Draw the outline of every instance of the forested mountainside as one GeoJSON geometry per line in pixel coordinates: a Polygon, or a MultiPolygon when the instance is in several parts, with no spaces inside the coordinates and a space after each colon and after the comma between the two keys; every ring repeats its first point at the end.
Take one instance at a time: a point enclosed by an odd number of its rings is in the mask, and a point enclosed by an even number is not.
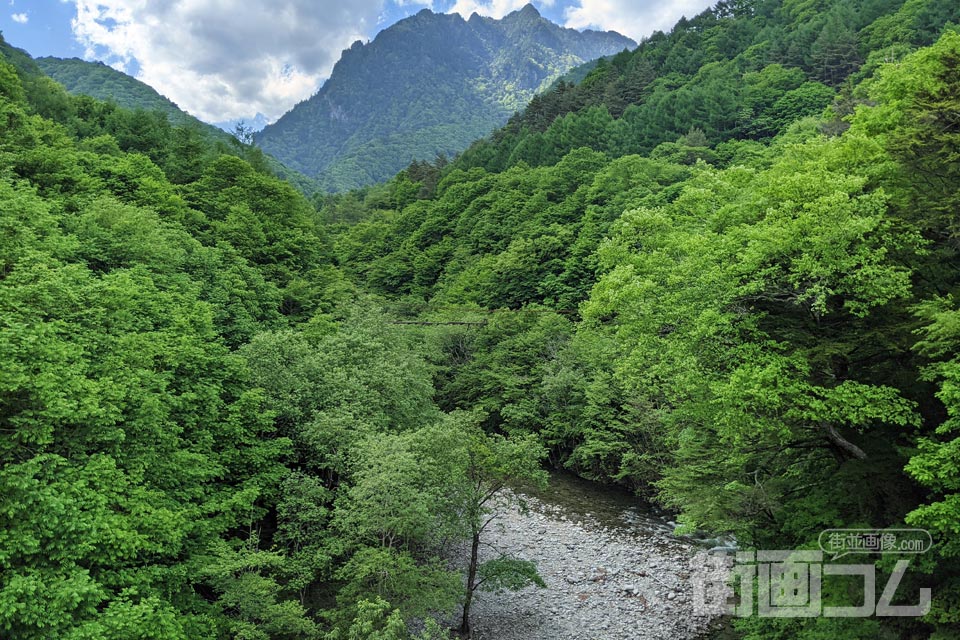
{"type": "MultiPolygon", "coordinates": [[[[0,590],[0,636],[19,639],[444,639],[476,591],[542,585],[535,566],[525,558],[474,560],[498,488],[542,484],[546,465],[621,484],[675,512],[681,529],[734,534],[741,549],[815,549],[825,528],[921,527],[932,532],[934,548],[912,559],[894,604],[914,604],[919,587],[932,588],[933,608],[921,618],[736,618],[732,634],[753,640],[952,638],[960,636],[960,392],[960,161],[960,6],[945,0],[747,0],[724,3],[594,68],[577,86],[559,85],[449,164],[413,163],[385,184],[312,201],[270,173],[253,147],[219,145],[159,114],[70,95],[21,52],[0,42],[0,590]]],[[[861,582],[839,582],[824,590],[825,604],[854,607],[865,600],[861,582]]],[[[883,585],[895,569],[891,556],[866,556],[883,585]]]]}
{"type": "MultiPolygon", "coordinates": [[[[113,101],[119,106],[132,110],[139,109],[162,112],[167,115],[173,125],[182,126],[196,124],[200,121],[181,110],[177,105],[146,84],[101,62],[94,62],[73,58],[42,57],[34,59],[42,72],[65,87],[68,92],[75,95],[86,95],[102,100],[113,101]]],[[[212,126],[201,123],[205,127],[212,126]]]]}
{"type": "Polygon", "coordinates": [[[413,160],[432,160],[439,154],[454,155],[504,123],[508,117],[565,72],[582,63],[635,46],[633,41],[618,34],[564,29],[543,18],[531,4],[498,20],[473,15],[468,21],[457,14],[436,14],[427,9],[382,31],[371,43],[357,42],[341,56],[330,77],[315,95],[297,106],[256,136],[257,145],[308,176],[317,177],[325,188],[335,192],[387,180],[413,160]]]}
{"type": "MultiPolygon", "coordinates": [[[[60,84],[72,95],[84,95],[114,103],[123,109],[165,114],[172,126],[195,129],[213,144],[234,145],[235,141],[232,135],[200,120],[183,111],[174,103],[143,82],[100,62],[91,62],[75,58],[65,59],[50,57],[34,59],[36,69],[60,84]]],[[[309,194],[317,191],[319,187],[316,182],[282,164],[270,155],[264,155],[262,161],[268,165],[272,172],[295,185],[303,192],[309,194]]]]}

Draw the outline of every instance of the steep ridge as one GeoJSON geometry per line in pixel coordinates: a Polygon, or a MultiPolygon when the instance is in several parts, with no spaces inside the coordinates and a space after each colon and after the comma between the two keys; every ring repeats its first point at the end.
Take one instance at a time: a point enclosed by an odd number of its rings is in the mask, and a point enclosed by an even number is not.
{"type": "Polygon", "coordinates": [[[456,154],[476,139],[504,123],[508,117],[565,72],[581,63],[635,46],[635,42],[616,33],[564,29],[543,18],[531,4],[497,21],[474,14],[466,21],[458,14],[437,14],[426,9],[384,30],[369,44],[357,42],[343,53],[331,76],[315,96],[297,106],[255,137],[262,148],[305,174],[319,177],[324,186],[335,191],[386,180],[414,159],[431,160],[438,154],[456,154]]]}

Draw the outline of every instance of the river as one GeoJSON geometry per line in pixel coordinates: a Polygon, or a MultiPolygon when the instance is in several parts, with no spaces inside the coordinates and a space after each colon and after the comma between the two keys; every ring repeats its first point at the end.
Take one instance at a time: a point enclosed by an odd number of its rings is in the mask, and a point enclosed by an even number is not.
{"type": "Polygon", "coordinates": [[[690,559],[705,547],[691,539],[673,536],[673,523],[623,489],[589,482],[568,474],[555,474],[547,491],[522,493],[527,509],[504,505],[486,536],[482,554],[485,559],[507,554],[535,561],[548,588],[531,587],[516,593],[480,594],[475,604],[474,637],[483,640],[705,640],[721,633],[715,621],[694,611],[690,559]]]}

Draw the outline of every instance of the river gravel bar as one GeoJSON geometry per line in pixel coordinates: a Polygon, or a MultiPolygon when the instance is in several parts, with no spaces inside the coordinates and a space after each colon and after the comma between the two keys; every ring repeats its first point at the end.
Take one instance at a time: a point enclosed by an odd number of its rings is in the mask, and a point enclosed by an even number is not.
{"type": "Polygon", "coordinates": [[[700,548],[669,533],[608,527],[586,517],[569,518],[553,507],[534,498],[525,498],[527,510],[514,505],[501,507],[499,515],[488,527],[481,550],[481,560],[507,555],[534,561],[548,588],[531,587],[515,593],[478,593],[472,618],[473,637],[479,640],[686,640],[703,635],[711,625],[710,617],[695,615],[689,562],[700,548]]]}

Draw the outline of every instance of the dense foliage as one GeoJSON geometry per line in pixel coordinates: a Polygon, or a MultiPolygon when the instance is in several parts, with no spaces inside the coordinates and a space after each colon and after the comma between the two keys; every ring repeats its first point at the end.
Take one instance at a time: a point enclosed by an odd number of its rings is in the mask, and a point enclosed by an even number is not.
{"type": "Polygon", "coordinates": [[[442,414],[432,400],[431,367],[371,301],[362,298],[331,263],[331,245],[308,199],[269,172],[254,149],[213,146],[192,127],[172,127],[164,115],[68,95],[13,49],[0,66],[0,571],[0,635],[6,638],[184,638],[409,638],[405,620],[428,617],[420,638],[446,637],[429,615],[451,614],[467,593],[461,575],[499,576],[486,584],[510,589],[541,582],[531,564],[503,557],[488,565],[466,556],[462,575],[451,542],[478,540],[490,509],[490,491],[518,479],[541,480],[542,447],[535,437],[508,439],[481,430],[479,413],[442,414]]]}
{"type": "Polygon", "coordinates": [[[724,0],[696,17],[681,20],[668,35],[657,31],[633,52],[624,52],[600,63],[576,87],[564,82],[532,101],[528,108],[490,138],[478,142],[464,154],[463,166],[499,171],[523,161],[531,165],[552,165],[577,147],[588,147],[611,155],[648,154],[661,143],[674,142],[693,128],[701,130],[710,146],[732,139],[761,141],[770,139],[799,117],[820,114],[839,90],[838,116],[847,115],[853,104],[849,92],[854,83],[871,74],[880,63],[901,58],[912,47],[930,44],[948,21],[958,19],[955,3],[945,1],[857,0],[853,2],[724,0]]]}
{"type": "MultiPolygon", "coordinates": [[[[682,529],[733,532],[744,546],[771,549],[816,547],[819,532],[832,527],[920,526],[931,530],[938,546],[915,567],[903,591],[933,585],[934,609],[923,620],[738,621],[746,637],[953,637],[958,631],[956,464],[957,224],[960,36],[950,24],[960,13],[950,2],[861,0],[856,2],[726,2],[599,65],[578,84],[559,83],[501,129],[446,166],[415,163],[385,186],[325,199],[322,214],[334,226],[336,259],[355,280],[395,301],[396,311],[435,321],[470,320],[482,326],[434,328],[437,399],[443,409],[484,410],[488,430],[539,435],[554,463],[596,479],[623,483],[678,512],[682,529]]],[[[856,594],[828,594],[842,602],[859,602],[856,594]]]]}
{"type": "MultiPolygon", "coordinates": [[[[542,94],[502,129],[450,162],[414,162],[386,184],[311,201],[272,174],[255,148],[219,145],[154,113],[69,95],[20,52],[3,46],[0,86],[0,636],[16,638],[308,638],[397,640],[447,637],[450,625],[466,634],[475,591],[543,585],[532,563],[509,557],[481,563],[477,551],[504,487],[544,481],[543,461],[593,479],[620,483],[676,512],[681,529],[733,533],[746,549],[814,548],[824,528],[908,526],[928,528],[937,544],[914,563],[900,588],[908,600],[922,586],[933,587],[933,608],[922,618],[738,619],[735,632],[745,638],[953,638],[960,634],[960,439],[960,226],[960,30],[960,6],[946,0],[748,0],[724,3],[603,63],[542,94]]],[[[835,588],[824,595],[833,604],[856,605],[864,594],[835,588]]],[[[893,564],[877,561],[881,584],[893,564]]]]}
{"type": "Polygon", "coordinates": [[[340,191],[389,179],[412,160],[432,159],[439,154],[453,155],[500,125],[538,91],[550,85],[557,77],[578,64],[634,46],[633,41],[614,33],[582,32],[561,28],[542,18],[531,4],[496,21],[476,15],[465,21],[459,14],[435,14],[427,9],[386,29],[367,45],[357,41],[340,59],[329,78],[314,96],[303,102],[256,136],[258,144],[288,165],[318,180],[326,190],[340,191]]]}
{"type": "Polygon", "coordinates": [[[66,88],[68,92],[77,95],[86,95],[103,100],[109,100],[126,109],[134,110],[138,108],[150,111],[160,111],[167,115],[172,124],[180,126],[196,124],[198,121],[182,111],[177,105],[160,94],[150,86],[135,80],[111,67],[100,62],[92,62],[75,58],[65,59],[53,57],[43,57],[34,59],[39,68],[48,76],[66,88]]]}
{"type": "MultiPolygon", "coordinates": [[[[234,136],[200,120],[182,110],[174,103],[149,86],[130,76],[102,63],[86,61],[75,58],[67,59],[45,57],[34,60],[25,60],[21,57],[24,66],[35,67],[35,73],[41,72],[63,86],[69,93],[79,96],[87,96],[113,104],[129,111],[140,112],[140,119],[165,117],[171,127],[177,128],[182,132],[190,132],[191,138],[203,138],[200,142],[193,141],[180,143],[219,148],[219,152],[236,151],[238,139],[234,136]]],[[[247,146],[245,150],[250,162],[268,167],[271,172],[293,184],[304,193],[309,194],[318,190],[319,186],[315,181],[282,164],[272,156],[247,146]]],[[[146,144],[145,149],[164,145],[163,138],[159,137],[146,144]]],[[[16,52],[9,47],[5,47],[5,54],[17,56],[16,52]]],[[[241,139],[250,133],[239,130],[241,139]]]]}

